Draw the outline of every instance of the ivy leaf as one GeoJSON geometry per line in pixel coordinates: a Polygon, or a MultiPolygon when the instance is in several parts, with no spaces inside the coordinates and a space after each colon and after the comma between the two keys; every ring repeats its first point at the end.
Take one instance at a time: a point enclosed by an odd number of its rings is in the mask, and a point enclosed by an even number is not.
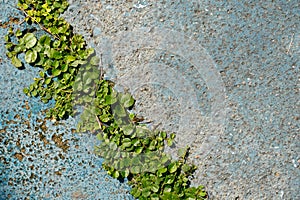
{"type": "Polygon", "coordinates": [[[33,50],[28,50],[25,55],[25,61],[28,63],[32,63],[36,61],[37,57],[37,52],[33,50]]]}
{"type": "Polygon", "coordinates": [[[28,33],[26,34],[25,34],[23,38],[24,40],[25,45],[27,49],[31,48],[36,45],[37,40],[34,34],[32,33],[28,33]]]}
{"type": "Polygon", "coordinates": [[[173,175],[167,175],[164,182],[166,183],[164,184],[172,184],[174,182],[175,178],[175,176],[173,175]]]}
{"type": "Polygon", "coordinates": [[[28,88],[24,88],[23,91],[27,96],[29,93],[29,89],[28,88]]]}
{"type": "Polygon", "coordinates": [[[52,79],[49,77],[48,76],[45,80],[45,84],[48,85],[50,84],[52,79]]]}
{"type": "Polygon", "coordinates": [[[15,67],[20,68],[23,66],[21,62],[17,57],[18,56],[13,56],[12,59],[12,63],[15,67]]]}

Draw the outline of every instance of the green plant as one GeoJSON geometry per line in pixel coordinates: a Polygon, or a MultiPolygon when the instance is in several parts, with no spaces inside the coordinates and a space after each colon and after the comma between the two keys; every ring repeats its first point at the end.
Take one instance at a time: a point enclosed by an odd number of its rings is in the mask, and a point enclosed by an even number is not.
{"type": "Polygon", "coordinates": [[[95,51],[90,48],[86,48],[86,43],[81,35],[74,34],[71,27],[64,19],[58,16],[67,8],[67,1],[45,1],[19,0],[18,7],[26,16],[24,20],[30,24],[36,23],[49,34],[45,34],[39,38],[35,35],[35,29],[30,30],[26,29],[22,31],[20,29],[14,30],[10,27],[8,34],[5,38],[6,41],[7,55],[12,60],[12,64],[19,68],[25,67],[19,58],[19,54],[24,53],[26,62],[33,66],[41,68],[39,75],[29,87],[23,90],[29,96],[40,97],[43,102],[46,103],[53,98],[55,101],[55,106],[48,111],[47,117],[55,119],[63,119],[72,114],[72,96],[74,80],[78,72],[79,66],[86,63],[88,58],[95,51]]]}
{"type": "Polygon", "coordinates": [[[128,93],[119,93],[114,90],[112,82],[103,79],[103,72],[98,69],[99,59],[92,48],[88,48],[82,36],[73,33],[71,25],[61,18],[60,14],[67,8],[68,4],[66,0],[19,0],[18,7],[25,15],[24,21],[30,24],[36,24],[47,33],[38,38],[36,34],[36,29],[27,29],[23,30],[10,28],[6,37],[7,56],[11,59],[13,65],[21,69],[25,66],[19,57],[22,53],[25,57],[25,62],[32,66],[40,68],[39,75],[29,87],[23,90],[28,96],[39,97],[45,103],[54,98],[56,104],[47,112],[46,117],[52,119],[63,119],[81,112],[77,130],[83,132],[97,133],[97,137],[102,143],[94,149],[96,153],[105,159],[103,166],[112,177],[122,179],[127,177],[132,188],[131,194],[135,197],[141,199],[204,199],[208,196],[201,185],[197,188],[191,187],[188,177],[195,171],[196,167],[185,163],[189,148],[181,149],[179,153],[181,159],[173,161],[169,155],[164,153],[165,144],[171,146],[176,134],[168,134],[162,131],[151,131],[140,123],[135,121],[135,114],[128,112],[134,105],[135,99],[128,93]],[[73,107],[82,108],[77,110],[73,107]]]}

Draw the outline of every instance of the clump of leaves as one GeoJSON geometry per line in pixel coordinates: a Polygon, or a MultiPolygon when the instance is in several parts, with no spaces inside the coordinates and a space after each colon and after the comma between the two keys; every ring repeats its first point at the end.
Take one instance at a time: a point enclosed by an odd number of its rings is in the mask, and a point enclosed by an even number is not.
{"type": "Polygon", "coordinates": [[[18,68],[23,68],[24,65],[19,58],[19,54],[25,54],[25,61],[30,65],[41,68],[39,75],[29,87],[23,90],[29,96],[36,97],[40,97],[43,102],[46,103],[53,98],[55,101],[55,107],[49,110],[47,117],[55,119],[62,119],[72,114],[72,97],[74,80],[78,72],[79,66],[87,63],[87,60],[95,50],[86,47],[86,43],[81,35],[74,34],[70,25],[63,19],[58,16],[67,8],[67,1],[43,1],[19,0],[18,8],[24,12],[26,16],[24,20],[29,23],[37,23],[41,28],[49,33],[38,38],[33,30],[26,29],[22,31],[20,29],[14,30],[10,28],[8,33],[5,38],[6,41],[7,55],[12,60],[12,64],[18,68]],[[16,43],[11,41],[17,41],[16,43]]]}
{"type": "Polygon", "coordinates": [[[141,199],[204,199],[208,196],[201,185],[197,188],[191,187],[188,177],[192,175],[197,167],[185,163],[189,148],[181,149],[179,153],[181,159],[173,161],[169,155],[164,153],[165,144],[171,146],[176,134],[168,134],[162,131],[151,131],[144,125],[135,121],[135,114],[128,112],[134,105],[134,98],[128,93],[118,93],[113,89],[114,83],[102,79],[104,73],[97,68],[99,61],[92,48],[88,48],[82,36],[73,33],[72,28],[64,19],[58,16],[67,8],[68,4],[66,0],[19,0],[18,7],[25,15],[25,21],[29,24],[34,23],[48,33],[38,38],[34,29],[27,29],[23,30],[10,28],[6,37],[7,56],[11,59],[13,65],[18,68],[24,68],[24,63],[20,60],[19,55],[24,54],[26,64],[41,68],[39,75],[29,87],[24,89],[25,94],[34,97],[38,97],[46,104],[50,99],[55,99],[55,106],[49,110],[46,117],[54,119],[62,119],[77,113],[81,113],[77,130],[98,133],[97,137],[102,143],[94,149],[96,153],[105,159],[103,166],[112,177],[122,179],[127,177],[133,188],[131,192],[134,197],[141,199]],[[74,104],[82,107],[82,112],[72,110],[74,104]]]}
{"type": "Polygon", "coordinates": [[[94,124],[88,127],[98,132],[97,137],[101,142],[100,146],[96,146],[95,153],[106,159],[102,165],[112,177],[122,179],[127,177],[133,188],[131,194],[135,197],[141,199],[206,199],[207,194],[202,186],[196,187],[190,187],[190,183],[188,177],[192,175],[196,168],[194,165],[190,165],[186,163],[189,148],[179,150],[180,159],[176,161],[172,160],[170,156],[164,153],[164,148],[166,144],[171,146],[176,134],[168,134],[162,131],[151,131],[142,124],[134,122],[134,115],[128,111],[134,104],[134,100],[129,93],[118,93],[113,89],[113,85],[107,81],[101,80],[99,83],[98,89],[95,94],[96,98],[95,103],[88,109],[90,114],[85,116],[82,127],[87,128],[86,124],[94,124]]]}
{"type": "Polygon", "coordinates": [[[160,168],[154,172],[144,172],[138,175],[134,176],[130,179],[130,183],[133,188],[131,194],[135,197],[141,200],[146,199],[161,199],[165,200],[174,199],[187,199],[191,200],[202,199],[206,199],[207,194],[204,190],[203,186],[196,187],[190,187],[190,182],[188,178],[197,168],[193,165],[189,165],[185,163],[185,157],[183,154],[178,161],[172,161],[168,166],[164,166],[160,168]]]}

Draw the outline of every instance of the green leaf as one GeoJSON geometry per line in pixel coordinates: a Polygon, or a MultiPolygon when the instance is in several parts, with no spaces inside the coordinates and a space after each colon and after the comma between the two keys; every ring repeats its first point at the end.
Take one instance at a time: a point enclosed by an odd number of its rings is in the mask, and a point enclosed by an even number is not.
{"type": "Polygon", "coordinates": [[[60,52],[53,49],[50,49],[50,58],[54,58],[54,59],[58,60],[62,58],[62,54],[60,52]]]}
{"type": "Polygon", "coordinates": [[[80,65],[85,64],[86,64],[86,61],[80,60],[74,60],[76,61],[72,62],[70,66],[77,67],[80,65]]]}
{"type": "Polygon", "coordinates": [[[14,49],[14,52],[17,53],[23,52],[25,49],[25,47],[21,45],[16,45],[14,49]]]}
{"type": "Polygon", "coordinates": [[[50,47],[51,42],[51,38],[49,36],[45,35],[41,36],[41,37],[38,42],[39,42],[39,44],[45,47],[50,47]]]}
{"type": "Polygon", "coordinates": [[[121,97],[120,101],[122,105],[126,108],[127,108],[131,107],[134,103],[134,100],[132,96],[128,93],[121,95],[121,97]]]}
{"type": "Polygon", "coordinates": [[[161,197],[162,200],[171,200],[169,199],[175,200],[179,200],[179,197],[176,195],[170,192],[165,192],[161,197]]]}
{"type": "Polygon", "coordinates": [[[136,147],[136,146],[140,146],[141,143],[139,139],[137,138],[136,138],[132,140],[132,145],[136,147]]]}
{"type": "Polygon", "coordinates": [[[12,52],[7,52],[6,54],[8,58],[12,58],[14,55],[13,56],[12,52]]]}
{"type": "Polygon", "coordinates": [[[27,96],[29,93],[29,89],[28,88],[24,88],[23,91],[27,96]]]}
{"type": "Polygon", "coordinates": [[[188,164],[184,164],[182,167],[182,169],[184,172],[188,172],[191,168],[188,164]]]}
{"type": "Polygon", "coordinates": [[[37,57],[37,52],[36,51],[28,50],[25,55],[25,61],[28,63],[32,63],[36,61],[37,57]]]}
{"type": "Polygon", "coordinates": [[[206,197],[207,195],[208,194],[204,191],[202,191],[198,194],[202,197],[206,197]]]}
{"type": "Polygon", "coordinates": [[[182,158],[184,158],[186,155],[189,149],[189,147],[184,147],[186,148],[180,148],[178,151],[178,156],[182,158]]]}
{"type": "Polygon", "coordinates": [[[160,178],[163,174],[163,173],[167,172],[167,168],[165,167],[162,168],[157,171],[157,174],[160,178]]]}
{"type": "Polygon", "coordinates": [[[68,69],[68,65],[67,64],[63,64],[61,68],[62,72],[66,72],[68,69]]]}
{"type": "Polygon", "coordinates": [[[164,184],[172,184],[174,182],[175,178],[175,176],[173,175],[167,175],[164,182],[166,183],[164,184]]]}
{"type": "Polygon", "coordinates": [[[143,147],[138,147],[135,149],[135,153],[139,154],[143,151],[143,147]]]}
{"type": "Polygon", "coordinates": [[[177,168],[177,164],[178,163],[174,162],[172,163],[168,166],[168,170],[171,174],[172,173],[176,172],[178,167],[177,168]]]}
{"type": "Polygon", "coordinates": [[[128,125],[122,126],[122,129],[124,133],[124,135],[127,135],[128,136],[133,134],[135,130],[135,126],[134,126],[130,124],[128,125]]]}
{"type": "Polygon", "coordinates": [[[37,91],[35,90],[34,89],[31,93],[32,96],[35,97],[37,96],[37,91]]]}
{"type": "Polygon", "coordinates": [[[176,134],[172,133],[171,135],[170,133],[170,138],[173,140],[176,136],[176,134]]]}
{"type": "Polygon", "coordinates": [[[122,145],[123,148],[126,148],[131,146],[131,142],[124,142],[122,145]]]}
{"type": "Polygon", "coordinates": [[[151,194],[151,190],[147,188],[145,188],[142,192],[142,196],[145,198],[149,197],[151,194]]]}
{"type": "Polygon", "coordinates": [[[52,75],[56,77],[57,76],[61,74],[61,70],[57,69],[52,69],[52,75]]]}
{"type": "Polygon", "coordinates": [[[114,151],[118,148],[116,144],[114,142],[110,142],[109,146],[110,150],[114,151]]]}
{"type": "Polygon", "coordinates": [[[123,170],[121,173],[122,177],[128,177],[130,172],[129,173],[129,169],[127,167],[124,172],[123,170]]]}
{"type": "Polygon", "coordinates": [[[39,74],[42,79],[43,77],[44,79],[45,75],[44,71],[40,71],[39,74]]]}
{"type": "Polygon", "coordinates": [[[77,59],[76,58],[76,57],[69,55],[68,54],[65,58],[66,63],[69,63],[77,59]]]}
{"type": "Polygon", "coordinates": [[[105,95],[105,102],[103,102],[107,105],[111,105],[117,102],[117,98],[115,96],[111,95],[107,95],[106,97],[105,95]]]}
{"type": "Polygon", "coordinates": [[[34,34],[32,33],[28,33],[26,34],[25,34],[23,38],[24,40],[25,45],[27,49],[31,48],[36,45],[37,40],[34,34]]]}
{"type": "Polygon", "coordinates": [[[112,174],[113,179],[114,178],[118,178],[120,174],[119,173],[118,171],[114,171],[112,174]]]}
{"type": "Polygon", "coordinates": [[[9,35],[5,35],[4,40],[5,38],[5,42],[7,42],[7,43],[11,41],[9,35]]]}
{"type": "Polygon", "coordinates": [[[19,29],[18,29],[15,34],[17,37],[23,36],[22,35],[22,31],[19,29]]]}
{"type": "Polygon", "coordinates": [[[52,79],[49,77],[48,76],[45,80],[45,84],[47,85],[50,84],[52,79]]]}
{"type": "Polygon", "coordinates": [[[13,56],[12,59],[12,63],[15,67],[19,68],[23,66],[21,62],[17,57],[18,56],[13,56]]]}
{"type": "Polygon", "coordinates": [[[152,185],[151,187],[151,191],[155,192],[155,193],[159,191],[159,189],[160,189],[158,185],[152,185]]]}
{"type": "Polygon", "coordinates": [[[116,105],[114,109],[113,108],[113,112],[116,116],[117,117],[126,117],[127,115],[127,113],[124,108],[120,105],[116,105]]]}
{"type": "MultiPolygon", "coordinates": [[[[133,174],[137,174],[141,172],[141,170],[140,166],[133,166],[131,170],[131,171],[133,174]]],[[[150,194],[149,193],[149,195],[150,195],[150,194]]]]}
{"type": "Polygon", "coordinates": [[[165,154],[165,156],[164,154],[162,158],[161,159],[161,163],[164,164],[168,162],[169,160],[170,162],[170,156],[169,156],[165,154]]]}
{"type": "Polygon", "coordinates": [[[131,191],[131,194],[136,198],[140,197],[140,196],[142,192],[141,191],[138,187],[134,187],[131,191]]]}
{"type": "Polygon", "coordinates": [[[167,135],[167,133],[165,132],[160,132],[160,136],[164,139],[166,139],[167,135]]]}
{"type": "Polygon", "coordinates": [[[98,66],[100,61],[100,60],[97,56],[93,56],[90,61],[90,64],[95,65],[93,66],[98,66]]]}
{"type": "Polygon", "coordinates": [[[167,140],[167,144],[169,147],[172,146],[173,142],[173,140],[169,138],[167,140]]]}

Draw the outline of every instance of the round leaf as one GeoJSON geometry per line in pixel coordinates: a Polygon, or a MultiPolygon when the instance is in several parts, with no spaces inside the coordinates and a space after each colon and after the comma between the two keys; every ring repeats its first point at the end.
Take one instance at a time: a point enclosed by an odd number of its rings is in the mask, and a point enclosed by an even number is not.
{"type": "Polygon", "coordinates": [[[61,74],[61,70],[57,69],[53,69],[52,71],[52,75],[55,76],[57,76],[61,74]]]}
{"type": "Polygon", "coordinates": [[[32,33],[27,33],[26,35],[25,33],[24,39],[23,37],[26,48],[29,48],[27,49],[31,48],[36,44],[37,40],[34,34],[32,33]]]}
{"type": "Polygon", "coordinates": [[[156,193],[157,192],[159,191],[159,186],[157,185],[152,185],[151,188],[152,191],[156,193]]]}
{"type": "Polygon", "coordinates": [[[174,163],[171,163],[168,167],[169,172],[172,173],[176,172],[177,170],[177,165],[174,161],[174,163]]]}
{"type": "Polygon", "coordinates": [[[17,57],[18,56],[14,56],[13,58],[12,56],[12,63],[15,67],[19,68],[22,67],[22,63],[21,62],[17,57]]]}
{"type": "Polygon", "coordinates": [[[28,63],[32,63],[36,61],[37,57],[37,52],[36,51],[28,50],[25,55],[25,61],[28,63]]]}
{"type": "Polygon", "coordinates": [[[126,108],[130,107],[134,104],[134,100],[132,96],[128,93],[122,95],[120,100],[124,107],[126,108]]]}

